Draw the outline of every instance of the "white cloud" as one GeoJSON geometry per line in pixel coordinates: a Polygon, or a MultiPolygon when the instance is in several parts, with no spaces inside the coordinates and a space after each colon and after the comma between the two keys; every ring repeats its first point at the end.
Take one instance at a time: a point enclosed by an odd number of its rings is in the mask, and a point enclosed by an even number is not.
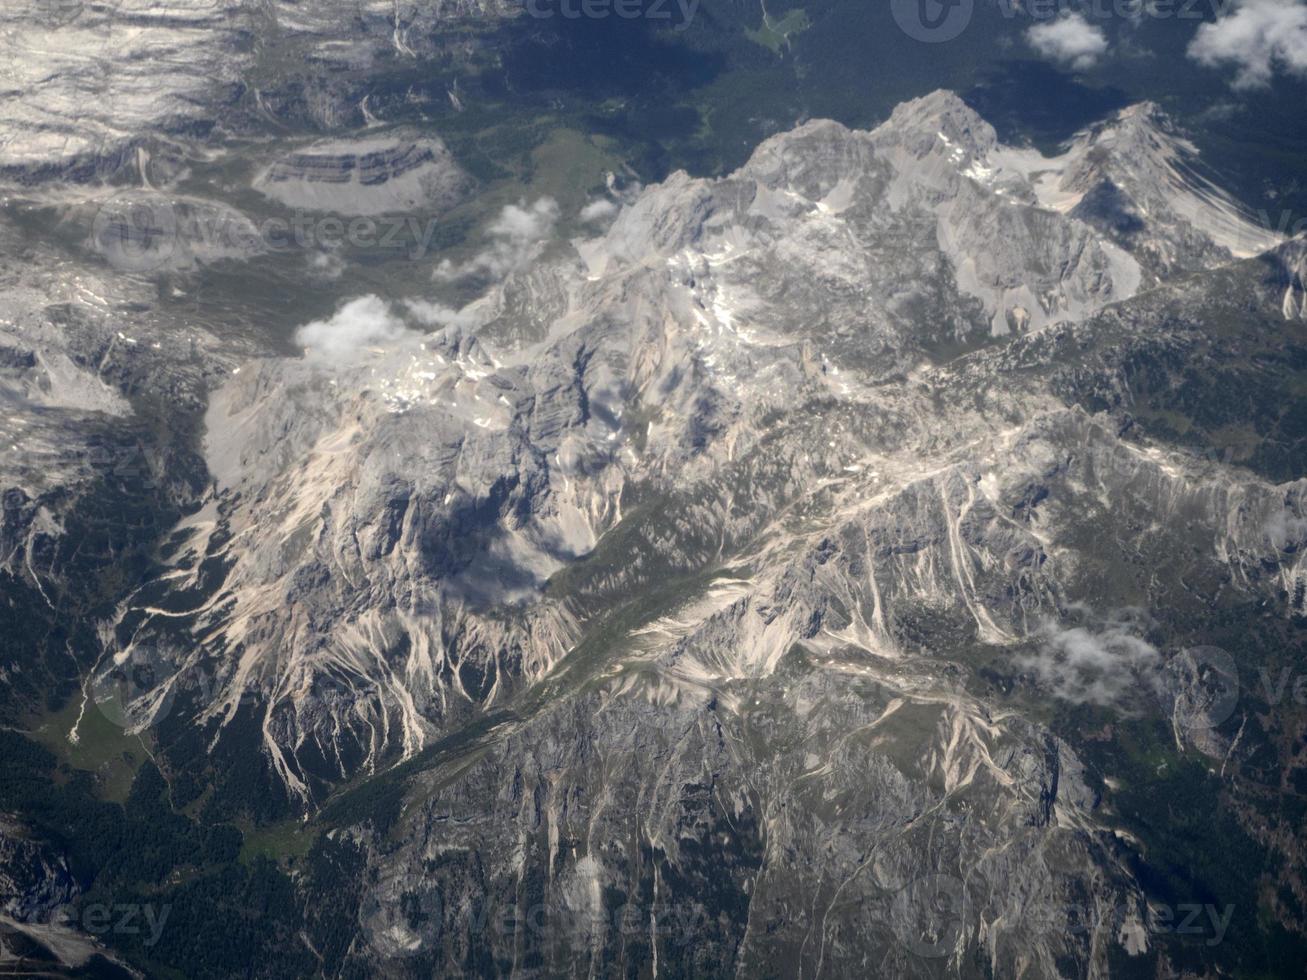
{"type": "Polygon", "coordinates": [[[1057,19],[1032,25],[1025,33],[1027,41],[1043,58],[1081,70],[1091,68],[1107,50],[1108,42],[1102,28],[1089,23],[1080,13],[1069,13],[1057,19]]]}
{"type": "Polygon", "coordinates": [[[1273,547],[1283,549],[1292,544],[1301,544],[1307,533],[1307,521],[1286,510],[1274,512],[1265,522],[1263,530],[1273,547]]]}
{"type": "Polygon", "coordinates": [[[1015,658],[1022,669],[1034,673],[1039,682],[1057,697],[1074,703],[1113,704],[1140,686],[1140,679],[1153,677],[1160,664],[1160,655],[1155,647],[1131,633],[1124,623],[1112,623],[1099,630],[1082,627],[1063,630],[1051,627],[1044,631],[1039,649],[1034,653],[1015,658]]]}
{"type": "Polygon", "coordinates": [[[299,328],[295,336],[298,343],[309,349],[309,353],[330,358],[340,358],[370,347],[385,346],[416,336],[391,310],[385,302],[375,295],[366,295],[350,301],[343,306],[329,319],[311,322],[299,328]]]}
{"type": "Polygon", "coordinates": [[[479,319],[473,310],[472,303],[460,310],[438,303],[424,300],[411,300],[404,300],[404,304],[413,317],[425,325],[462,328],[471,328],[479,325],[479,319]]]}
{"type": "Polygon", "coordinates": [[[346,268],[343,260],[333,252],[317,252],[312,254],[309,260],[310,275],[316,279],[333,281],[340,278],[346,268]]]}
{"type": "Polygon", "coordinates": [[[506,205],[486,230],[491,243],[473,258],[456,265],[447,260],[442,261],[435,271],[435,278],[447,281],[477,277],[500,279],[529,265],[539,254],[544,243],[551,238],[559,215],[558,204],[551,198],[544,197],[529,205],[506,205]]]}
{"type": "Polygon", "coordinates": [[[1299,78],[1307,78],[1307,3],[1300,0],[1242,0],[1233,13],[1200,27],[1188,48],[1188,56],[1207,67],[1233,66],[1237,71],[1232,85],[1237,89],[1251,89],[1268,86],[1277,69],[1299,78]]]}
{"type": "Polygon", "coordinates": [[[579,214],[579,220],[586,223],[603,219],[615,214],[619,206],[614,202],[602,197],[591,202],[582,208],[579,214]]]}

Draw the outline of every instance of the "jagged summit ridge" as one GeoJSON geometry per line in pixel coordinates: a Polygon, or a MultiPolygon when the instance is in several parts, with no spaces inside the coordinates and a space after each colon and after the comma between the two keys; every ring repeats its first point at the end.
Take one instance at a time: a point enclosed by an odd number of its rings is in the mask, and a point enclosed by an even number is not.
{"type": "MultiPolygon", "coordinates": [[[[620,203],[602,232],[541,251],[458,311],[439,290],[406,303],[361,296],[297,333],[303,356],[234,356],[197,330],[117,329],[127,312],[148,308],[147,283],[124,276],[67,280],[58,312],[40,307],[43,283],[5,280],[17,302],[0,339],[0,385],[57,463],[11,476],[3,534],[5,572],[36,584],[41,609],[62,603],[59,491],[86,477],[67,457],[96,417],[122,426],[141,405],[115,395],[185,378],[177,392],[207,404],[197,477],[177,523],[161,522],[162,549],[102,626],[71,736],[87,737],[92,699],[128,729],[153,726],[161,770],[229,805],[227,763],[263,812],[303,819],[350,855],[357,927],[345,971],[459,973],[475,953],[568,976],[608,963],[639,973],[653,949],[668,972],[808,975],[937,974],[984,962],[993,975],[1106,975],[1117,957],[1141,955],[1154,939],[1136,869],[1144,845],[1115,833],[1123,797],[1091,763],[1095,745],[1070,747],[1043,718],[1076,698],[1117,698],[1122,717],[1162,710],[1177,748],[1216,770],[1244,751],[1235,732],[1186,726],[1199,670],[1176,651],[1221,603],[1273,619],[1301,613],[1307,588],[1307,487],[1281,451],[1300,422],[1266,411],[1271,439],[1242,428],[1228,454],[1184,442],[1168,423],[1229,435],[1229,406],[1277,401],[1248,366],[1283,356],[1302,320],[1302,253],[1294,241],[1241,263],[1175,215],[1197,192],[1180,162],[1188,152],[1151,109],[1104,122],[1053,159],[1007,145],[956,95],[938,93],[906,105],[869,133],[818,120],[767,140],[737,172],[712,181],[679,174],[620,203]],[[941,881],[963,901],[957,928],[931,957],[914,956],[913,895],[941,881]],[[1049,652],[1075,640],[1121,658],[1092,691],[1040,673],[1049,652]],[[456,919],[479,904],[549,917],[550,930],[502,935],[456,919]],[[1026,901],[1123,921],[1094,937],[1024,911],[1026,901]],[[695,924],[694,943],[679,945],[658,931],[667,909],[695,924]],[[1105,224],[1107,185],[1143,227],[1105,224]],[[1191,261],[1220,267],[1171,282],[1170,273],[1191,261]]],[[[376,133],[290,161],[283,183],[339,173],[387,142],[372,176],[402,179],[428,161],[376,133]]],[[[210,256],[194,253],[166,273],[184,291],[210,256]]]]}
{"type": "MultiPolygon", "coordinates": [[[[956,375],[929,365],[955,351],[1083,320],[1140,289],[1141,265],[1068,208],[1047,207],[1050,161],[999,145],[993,130],[955,95],[940,92],[906,105],[870,133],[816,121],[766,141],[737,173],[715,181],[675,175],[624,207],[609,229],[566,258],[515,275],[460,315],[460,326],[425,335],[413,316],[402,340],[340,358],[268,359],[250,365],[215,393],[210,409],[209,468],[219,478],[205,514],[178,529],[191,540],[167,575],[121,611],[108,664],[145,654],[164,658],[180,685],[189,672],[214,675],[203,719],[221,732],[251,700],[264,706],[263,745],[282,781],[308,806],[331,781],[411,755],[463,719],[502,703],[555,669],[634,570],[614,570],[571,592],[546,586],[611,536],[635,534],[628,496],[683,499],[692,518],[649,548],[658,561],[689,568],[714,559],[749,563],[742,590],[720,593],[739,621],[707,656],[678,655],[666,676],[699,685],[770,673],[793,642],[818,643],[814,620],[841,641],[889,658],[901,649],[895,619],[929,612],[991,644],[1015,642],[1035,628],[1034,611],[1055,615],[1068,587],[1045,532],[1005,530],[988,467],[1011,462],[1024,433],[1059,406],[1038,381],[1004,382],[985,394],[986,407],[952,408],[953,392],[981,385],[987,361],[956,375]],[[780,515],[809,486],[826,487],[822,533],[832,533],[858,510],[885,509],[859,531],[869,552],[913,555],[875,564],[868,592],[843,580],[798,582],[790,562],[803,547],[780,515]],[[156,590],[198,590],[188,614],[158,617],[156,590]],[[342,717],[308,695],[329,681],[354,692],[342,717]],[[823,436],[791,413],[807,403],[826,404],[823,436]],[[828,590],[849,592],[851,615],[834,627],[828,590]],[[504,297],[523,290],[541,301],[528,317],[504,297]]],[[[1226,554],[1257,550],[1239,531],[1226,554]]],[[[1112,150],[1096,135],[1100,171],[1112,150]]],[[[710,620],[726,609],[709,602],[699,613],[710,620]]]]}

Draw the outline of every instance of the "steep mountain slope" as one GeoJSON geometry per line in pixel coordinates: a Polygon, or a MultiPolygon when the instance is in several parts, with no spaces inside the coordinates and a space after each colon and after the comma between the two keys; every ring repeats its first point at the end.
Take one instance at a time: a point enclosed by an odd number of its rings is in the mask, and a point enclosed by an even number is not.
{"type": "MultiPolygon", "coordinates": [[[[1147,106],[1088,131],[1056,159],[1001,145],[992,128],[953,94],[909,102],[869,133],[818,120],[766,141],[739,171],[715,181],[677,174],[624,200],[601,233],[515,259],[483,296],[455,311],[430,300],[361,296],[297,332],[303,356],[252,352],[250,339],[193,333],[185,351],[146,314],[130,335],[107,331],[146,279],[87,284],[106,309],[60,350],[47,306],[9,324],[4,394],[53,442],[83,421],[166,416],[112,360],[120,346],[160,352],[132,358],[188,395],[174,428],[145,440],[151,510],[155,548],[121,581],[103,581],[67,655],[86,675],[53,745],[78,745],[105,716],[151,752],[130,800],[186,838],[191,823],[311,836],[285,887],[295,898],[263,975],[621,974],[1095,976],[1184,970],[1196,954],[1168,924],[1191,901],[1226,923],[1202,951],[1221,968],[1272,963],[1266,935],[1290,949],[1304,890],[1293,805],[1302,721],[1245,686],[1298,650],[1305,578],[1303,242],[1276,242],[1189,169],[1191,149],[1147,106]],[[1216,799],[1221,819],[1187,845],[1147,793],[1152,778],[1177,800],[1216,799]],[[1218,830],[1264,862],[1230,872],[1220,851],[1200,868],[1185,847],[1218,830]]],[[[79,515],[79,470],[45,484],[6,469],[5,573],[58,615],[75,596],[63,515],[79,515]]],[[[553,213],[519,206],[504,223],[553,213]]]]}
{"type": "MultiPolygon", "coordinates": [[[[993,543],[966,540],[976,513],[1005,512],[978,461],[993,457],[996,471],[1058,403],[1033,374],[1001,385],[928,367],[935,359],[1006,333],[1072,323],[1139,288],[1140,267],[1077,218],[1038,208],[1030,185],[968,176],[999,147],[990,128],[954,96],[942,93],[903,107],[873,134],[817,122],[767,142],[740,173],[717,182],[675,177],[626,207],[603,237],[578,244],[580,256],[515,277],[435,334],[423,334],[377,299],[353,304],[324,326],[325,337],[355,316],[393,325],[400,340],[256,363],[230,379],[210,403],[206,449],[216,495],[181,526],[176,565],[122,608],[105,667],[146,656],[168,662],[168,684],[135,704],[143,722],[197,671],[211,696],[203,715],[221,729],[248,695],[267,708],[260,730],[279,779],[306,803],[321,795],[311,787],[416,751],[449,727],[546,674],[635,571],[615,568],[608,580],[542,587],[611,532],[626,537],[632,500],[697,499],[699,516],[647,556],[684,574],[756,556],[768,582],[786,567],[794,508],[828,534],[858,501],[889,500],[887,517],[866,547],[901,553],[867,597],[855,586],[847,639],[888,653],[898,646],[887,623],[906,604],[962,611],[984,642],[1010,642],[1057,599],[1037,534],[1008,526],[993,543]],[[324,711],[311,693],[323,683],[353,693],[339,709],[324,711]],[[1017,588],[1030,608],[993,604],[1017,588]],[[958,388],[995,404],[958,404],[958,388]]],[[[768,672],[799,635],[805,611],[741,642],[741,673],[768,672]]]]}
{"type": "MultiPolygon", "coordinates": [[[[371,945],[358,956],[406,957],[396,975],[453,969],[465,955],[489,969],[539,968],[549,973],[604,969],[843,975],[872,968],[900,975],[1059,975],[1074,961],[1086,975],[1110,975],[1166,942],[1166,902],[1145,892],[1118,767],[1091,770],[1070,744],[1030,718],[1058,701],[1101,708],[1100,718],[1158,727],[1186,753],[1230,766],[1252,714],[1198,693],[1222,661],[1182,650],[1211,637],[1199,624],[1297,602],[1303,483],[1275,485],[1215,461],[1128,439],[1114,424],[1044,402],[1039,417],[941,454],[937,470],[875,484],[896,471],[887,455],[863,456],[868,473],[817,470],[802,513],[769,528],[734,562],[712,556],[713,584],[682,598],[646,587],[598,642],[582,645],[552,674],[545,694],[512,700],[491,729],[439,744],[404,771],[398,799],[359,792],[328,808],[327,822],[355,823],[362,798],[399,807],[384,836],[363,838],[376,881],[358,900],[371,945]],[[1092,667],[1060,658],[1083,644],[1104,659],[1092,667]]],[[[928,378],[951,396],[944,409],[956,423],[969,395],[990,418],[1012,406],[988,394],[1018,373],[1053,373],[1052,388],[1088,382],[1077,369],[1096,332],[1125,347],[1114,316],[1136,317],[1129,304],[1083,326],[972,357],[928,378]]],[[[1260,293],[1263,318],[1275,326],[1274,297],[1245,269],[1249,293],[1231,300],[1238,309],[1260,293]]],[[[648,554],[620,537],[612,546],[633,566],[648,554]]],[[[1093,370],[1094,387],[1115,384],[1122,374],[1093,370]]],[[[1275,632],[1276,626],[1255,619],[1245,629],[1275,632]]],[[[602,541],[595,559],[614,575],[602,541]]]]}
{"type": "Polygon", "coordinates": [[[1061,156],[1047,161],[1032,161],[1028,154],[1005,155],[1019,167],[1037,168],[1036,190],[1041,203],[1087,222],[1130,251],[1155,275],[1165,277],[1180,271],[1210,267],[1263,252],[1277,244],[1281,236],[1258,226],[1251,214],[1206,176],[1196,149],[1155,104],[1145,103],[1128,108],[1074,138],[1061,156]]]}

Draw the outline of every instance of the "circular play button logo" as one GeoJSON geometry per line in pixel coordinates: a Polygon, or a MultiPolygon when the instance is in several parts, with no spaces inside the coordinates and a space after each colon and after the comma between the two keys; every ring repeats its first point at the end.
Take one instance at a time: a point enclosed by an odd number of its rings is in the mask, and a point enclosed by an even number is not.
{"type": "Polygon", "coordinates": [[[970,23],[974,8],[974,0],[891,0],[891,11],[896,22],[907,36],[925,43],[940,43],[956,39],[970,23]]]}

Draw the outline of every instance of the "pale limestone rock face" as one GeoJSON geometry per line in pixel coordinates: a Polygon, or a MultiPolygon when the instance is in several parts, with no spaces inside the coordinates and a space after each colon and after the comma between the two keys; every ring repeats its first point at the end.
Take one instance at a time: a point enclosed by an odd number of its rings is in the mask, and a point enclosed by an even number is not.
{"type": "MultiPolygon", "coordinates": [[[[216,753],[239,744],[299,813],[315,814],[352,780],[394,778],[404,804],[389,837],[352,822],[363,865],[355,969],[457,973],[475,954],[557,975],[660,964],[670,973],[918,976],[984,961],[994,975],[1105,975],[1110,955],[1147,950],[1146,909],[1085,764],[1071,747],[976,680],[987,662],[1011,657],[1048,698],[1119,698],[1124,710],[1169,712],[1180,742],[1211,756],[1230,745],[1198,728],[1196,672],[1109,612],[1135,604],[1207,601],[1203,588],[1300,612],[1307,513],[1303,485],[1130,434],[1130,358],[1156,352],[1181,364],[1202,345],[1183,325],[1234,312],[1282,323],[1302,306],[1298,243],[1236,266],[1198,287],[1147,280],[1228,260],[1234,213],[1206,187],[1176,180],[1184,146],[1150,108],[1121,115],[1050,158],[1009,146],[955,95],[938,93],[905,105],[869,133],[819,120],[767,140],[738,171],[715,181],[676,174],[627,201],[603,233],[547,251],[532,239],[483,296],[458,311],[366,295],[296,333],[302,356],[244,346],[196,327],[171,334],[149,277],[82,274],[65,310],[38,300],[50,283],[9,274],[3,295],[30,301],[0,325],[0,391],[53,457],[78,426],[134,416],[147,375],[202,421],[198,480],[154,570],[113,610],[88,698],[108,692],[124,728],[184,722],[216,753]],[[1121,676],[1081,686],[1057,675],[1063,657],[1090,646],[1121,676]],[[1114,923],[1113,949],[1065,927],[1073,907],[1114,923]],[[1148,212],[1142,228],[1102,210],[1109,182],[1119,213],[1148,212]],[[130,335],[111,326],[139,306],[152,311],[130,335]],[[515,922],[479,920],[485,902],[515,922]]],[[[258,189],[285,205],[361,215],[450,202],[465,190],[462,172],[437,141],[387,134],[316,143],[266,165],[258,189]]],[[[164,124],[172,97],[195,109],[241,65],[178,50],[179,68],[150,99],[86,124],[53,156],[34,115],[11,124],[15,166],[91,153],[164,124]]],[[[57,593],[57,570],[31,561],[61,530],[56,502],[87,478],[74,468],[3,475],[16,503],[4,526],[5,568],[57,593]]],[[[197,269],[257,261],[261,251],[205,251],[181,234],[160,269],[183,295],[197,269]]],[[[196,4],[168,21],[169,45],[236,28],[247,8],[196,4]]],[[[280,26],[312,36],[331,6],[273,4],[280,26]]],[[[144,200],[188,213],[219,205],[143,187],[144,200]]],[[[124,10],[94,3],[57,33],[124,10]]],[[[110,221],[100,254],[137,243],[110,221]]],[[[135,31],[163,30],[153,13],[140,12],[135,31]]]]}

